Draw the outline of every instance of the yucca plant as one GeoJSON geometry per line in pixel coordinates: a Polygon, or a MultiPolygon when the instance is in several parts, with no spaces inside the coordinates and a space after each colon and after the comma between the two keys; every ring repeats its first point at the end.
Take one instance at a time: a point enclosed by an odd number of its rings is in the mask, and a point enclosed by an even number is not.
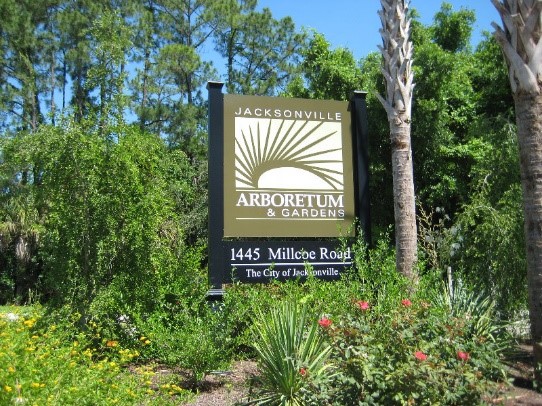
{"type": "Polygon", "coordinates": [[[246,404],[297,406],[307,404],[307,399],[315,395],[318,390],[318,385],[331,378],[333,374],[332,368],[327,361],[331,348],[325,343],[324,338],[318,331],[318,324],[316,318],[312,320],[308,319],[306,306],[297,304],[291,301],[287,301],[274,308],[267,314],[258,312],[254,326],[257,337],[254,347],[257,353],[261,375],[260,379],[262,384],[257,399],[246,404]]]}
{"type": "Polygon", "coordinates": [[[454,287],[453,292],[450,292],[449,288],[444,288],[441,296],[436,298],[435,303],[449,309],[450,315],[454,317],[467,320],[470,327],[468,331],[473,337],[482,337],[493,341],[498,344],[503,351],[509,348],[511,343],[511,338],[506,330],[507,323],[499,319],[495,299],[485,292],[469,290],[459,282],[454,287]]]}

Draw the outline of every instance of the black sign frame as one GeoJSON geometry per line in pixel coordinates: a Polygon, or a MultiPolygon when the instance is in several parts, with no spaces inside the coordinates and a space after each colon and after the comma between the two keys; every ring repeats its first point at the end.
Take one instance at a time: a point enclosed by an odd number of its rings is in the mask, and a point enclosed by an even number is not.
{"type": "MultiPolygon", "coordinates": [[[[305,279],[309,274],[324,280],[337,280],[345,270],[351,267],[353,254],[351,247],[352,240],[346,240],[341,243],[337,238],[296,240],[249,238],[228,239],[224,238],[224,98],[222,82],[209,82],[207,87],[208,91],[209,124],[208,147],[209,169],[209,255],[208,270],[210,290],[209,299],[221,299],[224,285],[236,281],[251,283],[264,283],[272,280],[305,279]]],[[[366,92],[355,91],[350,101],[351,124],[354,178],[355,212],[365,239],[368,244],[371,240],[370,219],[368,148],[368,127],[366,97],[366,92]]]]}

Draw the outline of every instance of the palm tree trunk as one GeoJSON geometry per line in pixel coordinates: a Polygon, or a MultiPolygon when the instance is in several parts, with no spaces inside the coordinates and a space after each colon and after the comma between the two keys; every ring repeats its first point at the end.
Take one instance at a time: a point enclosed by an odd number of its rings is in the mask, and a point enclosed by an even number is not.
{"type": "Polygon", "coordinates": [[[417,276],[414,269],[417,259],[417,234],[415,204],[415,199],[412,156],[410,138],[410,123],[395,123],[390,125],[391,138],[392,142],[392,165],[393,183],[394,211],[396,242],[396,266],[399,271],[412,281],[416,282],[417,276]]]}
{"type": "MultiPolygon", "coordinates": [[[[542,367],[542,0],[491,0],[502,18],[503,28],[493,23],[495,39],[499,42],[508,65],[510,82],[515,102],[520,158],[520,167],[524,209],[524,229],[526,240],[527,277],[532,340],[534,349],[535,365],[542,367]]],[[[535,368],[535,380],[542,386],[542,370],[535,368]]]]}
{"type": "Polygon", "coordinates": [[[412,65],[412,44],[409,39],[410,21],[407,17],[408,1],[404,0],[381,0],[382,8],[379,13],[382,25],[381,34],[384,45],[379,47],[384,60],[382,70],[386,83],[386,97],[376,95],[386,110],[390,127],[390,137],[392,153],[392,159],[396,252],[396,269],[413,282],[413,288],[417,281],[415,266],[417,259],[417,229],[416,222],[413,168],[410,132],[412,92],[414,87],[412,65]]]}
{"type": "MultiPolygon", "coordinates": [[[[524,206],[524,215],[525,221],[524,228],[526,239],[529,305],[530,310],[531,332],[534,347],[535,361],[542,365],[542,120],[542,94],[519,94],[515,96],[516,117],[518,129],[518,137],[520,153],[520,165],[524,206]]],[[[537,378],[540,383],[542,377],[539,370],[537,378]]]]}

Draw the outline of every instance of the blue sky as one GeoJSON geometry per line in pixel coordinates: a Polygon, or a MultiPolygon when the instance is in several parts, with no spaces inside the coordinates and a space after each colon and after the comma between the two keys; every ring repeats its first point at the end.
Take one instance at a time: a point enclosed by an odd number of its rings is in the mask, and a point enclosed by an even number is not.
{"type": "MultiPolygon", "coordinates": [[[[258,4],[260,8],[268,7],[276,19],[291,15],[297,27],[312,28],[323,34],[331,44],[332,48],[345,47],[352,51],[356,59],[362,58],[370,52],[378,50],[377,45],[381,43],[379,31],[380,25],[380,20],[377,13],[380,8],[380,0],[259,0],[258,4]]],[[[500,19],[496,10],[490,0],[447,0],[456,11],[462,8],[467,8],[475,11],[477,20],[474,27],[473,40],[474,45],[478,42],[483,31],[493,32],[490,22],[494,21],[500,24],[500,19]]],[[[411,0],[410,7],[416,9],[420,15],[423,24],[431,24],[435,14],[440,8],[442,1],[438,0],[411,0]]]]}

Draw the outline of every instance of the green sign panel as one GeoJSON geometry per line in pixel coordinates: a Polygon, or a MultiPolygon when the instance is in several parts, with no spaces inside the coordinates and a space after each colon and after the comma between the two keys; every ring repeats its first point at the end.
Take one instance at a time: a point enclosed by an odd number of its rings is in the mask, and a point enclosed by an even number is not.
{"type": "Polygon", "coordinates": [[[355,205],[351,123],[351,116],[346,102],[231,95],[224,95],[224,237],[334,237],[354,235],[355,205]]]}

